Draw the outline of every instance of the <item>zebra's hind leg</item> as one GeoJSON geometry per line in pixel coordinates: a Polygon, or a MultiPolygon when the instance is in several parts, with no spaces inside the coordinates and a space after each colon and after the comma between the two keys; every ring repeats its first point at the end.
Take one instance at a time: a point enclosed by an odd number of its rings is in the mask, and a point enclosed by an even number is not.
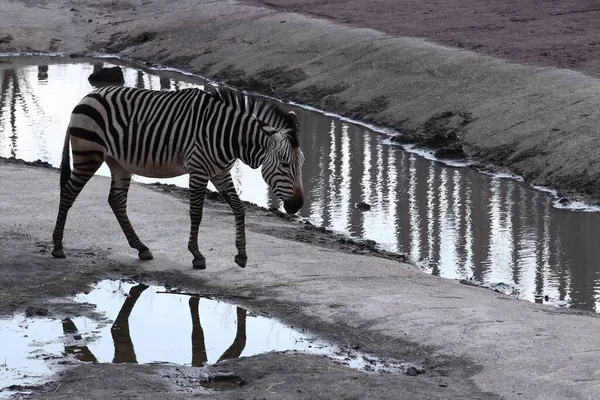
{"type": "Polygon", "coordinates": [[[67,155],[62,155],[66,158],[61,165],[61,173],[65,179],[61,178],[61,183],[65,180],[60,191],[60,201],[58,214],[55,227],[53,233],[53,247],[52,256],[56,258],[66,258],[63,248],[63,234],[68,212],[79,194],[89,180],[103,163],[103,154],[99,151],[77,151],[73,150],[73,171],[70,170],[70,162],[67,155]]]}
{"type": "Polygon", "coordinates": [[[190,174],[189,185],[190,207],[190,216],[191,222],[190,235],[188,244],[188,248],[194,257],[193,264],[193,269],[206,269],[206,264],[205,259],[199,250],[198,243],[198,236],[199,226],[202,219],[203,207],[208,180],[204,175],[192,171],[190,174]]]}
{"type": "Polygon", "coordinates": [[[111,171],[111,188],[109,194],[108,201],[131,247],[138,250],[138,257],[143,260],[149,260],[153,259],[153,254],[140,240],[131,224],[127,214],[127,197],[132,174],[126,170],[112,158],[108,157],[106,161],[111,171]]]}
{"type": "Polygon", "coordinates": [[[239,253],[235,256],[234,260],[240,267],[245,268],[247,261],[245,227],[245,212],[243,204],[238,195],[232,180],[231,174],[228,171],[226,174],[218,177],[211,180],[221,195],[229,205],[234,213],[236,225],[236,247],[239,253]]]}

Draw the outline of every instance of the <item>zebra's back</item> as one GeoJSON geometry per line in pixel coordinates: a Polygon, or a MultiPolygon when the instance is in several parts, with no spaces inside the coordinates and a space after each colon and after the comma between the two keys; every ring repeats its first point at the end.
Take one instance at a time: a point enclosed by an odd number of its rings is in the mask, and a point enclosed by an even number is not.
{"type": "Polygon", "coordinates": [[[198,89],[187,89],[176,91],[160,91],[123,87],[106,87],[94,91],[83,98],[73,111],[68,131],[73,141],[79,142],[77,148],[89,151],[102,151],[106,156],[114,159],[124,168],[137,175],[160,178],[177,176],[188,172],[186,162],[194,147],[200,134],[202,119],[202,111],[210,100],[210,95],[198,89]]]}

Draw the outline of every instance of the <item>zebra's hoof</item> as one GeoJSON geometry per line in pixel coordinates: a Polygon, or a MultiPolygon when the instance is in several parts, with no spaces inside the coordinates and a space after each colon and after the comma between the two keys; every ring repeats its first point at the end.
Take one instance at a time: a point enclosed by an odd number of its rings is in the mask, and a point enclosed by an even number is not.
{"type": "Polygon", "coordinates": [[[66,256],[63,249],[54,249],[52,252],[52,256],[56,258],[66,258],[66,256]]]}
{"type": "Polygon", "coordinates": [[[142,260],[151,260],[153,259],[153,255],[151,251],[148,249],[139,252],[138,257],[142,260]]]}
{"type": "Polygon", "coordinates": [[[238,265],[242,268],[246,268],[247,258],[248,260],[247,256],[244,256],[236,255],[234,259],[237,265],[238,265]]]}
{"type": "Polygon", "coordinates": [[[201,259],[194,259],[193,262],[193,269],[199,269],[201,270],[206,269],[206,262],[204,258],[199,258],[201,259]]]}

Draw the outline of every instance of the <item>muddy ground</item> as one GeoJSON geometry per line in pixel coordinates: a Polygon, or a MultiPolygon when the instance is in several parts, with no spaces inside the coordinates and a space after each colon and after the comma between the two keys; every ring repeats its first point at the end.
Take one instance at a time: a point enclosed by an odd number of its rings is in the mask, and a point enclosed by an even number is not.
{"type": "MultiPolygon", "coordinates": [[[[472,383],[461,383],[471,373],[461,360],[446,360],[440,365],[427,363],[427,352],[407,343],[404,347],[393,341],[394,350],[384,357],[395,356],[404,361],[414,360],[420,374],[422,367],[428,368],[426,377],[413,374],[372,374],[349,369],[323,357],[297,354],[265,354],[243,359],[235,359],[202,368],[164,365],[148,365],[88,364],[69,359],[62,363],[66,370],[44,385],[36,387],[11,387],[14,391],[34,392],[26,398],[48,397],[69,399],[142,398],[147,399],[204,397],[228,399],[252,398],[296,398],[300,399],[367,398],[397,399],[398,393],[405,393],[411,397],[444,398],[449,394],[454,398],[495,398],[480,394],[472,383]],[[202,388],[200,384],[222,375],[235,377],[242,384],[238,390],[215,393],[202,388]],[[456,386],[448,390],[448,383],[456,380],[456,386]],[[460,372],[449,371],[456,363],[460,372]]],[[[147,271],[137,262],[124,263],[105,258],[111,252],[94,247],[70,250],[68,260],[59,261],[50,258],[51,244],[11,229],[0,233],[0,315],[5,316],[24,311],[28,317],[49,317],[58,319],[82,315],[94,318],[100,318],[90,306],[70,302],[67,297],[87,291],[91,283],[107,278],[167,285],[200,295],[232,302],[265,315],[287,315],[288,323],[300,324],[306,329],[351,349],[375,350],[373,339],[380,348],[387,339],[374,336],[367,339],[351,327],[328,324],[303,317],[291,318],[294,304],[269,300],[275,288],[262,287],[258,296],[248,287],[214,285],[200,274],[192,278],[175,271],[147,271]]],[[[338,245],[336,236],[320,233],[306,234],[305,229],[266,210],[254,210],[252,218],[277,219],[277,223],[261,229],[272,235],[289,237],[340,251],[364,252],[364,246],[338,245]]],[[[226,212],[224,203],[213,199],[206,203],[206,213],[226,212]]]]}
{"type": "MultiPolygon", "coordinates": [[[[272,354],[231,361],[204,370],[169,366],[97,365],[76,364],[45,386],[34,389],[34,397],[81,398],[133,397],[292,398],[596,398],[598,318],[589,314],[550,309],[422,274],[397,260],[375,256],[368,246],[340,243],[339,238],[253,208],[249,214],[249,242],[256,256],[246,271],[232,267],[232,251],[218,246],[232,237],[230,212],[219,201],[209,201],[205,225],[215,249],[207,272],[192,271],[183,244],[187,233],[185,199],[150,188],[132,187],[132,202],[145,205],[131,210],[133,218],[157,248],[153,262],[141,263],[132,257],[105,202],[106,180],[99,178],[74,206],[67,261],[49,257],[49,244],[58,193],[56,172],[43,168],[2,163],[0,173],[0,312],[63,317],[94,312],[66,301],[48,303],[48,299],[75,294],[101,278],[118,277],[178,286],[200,293],[210,293],[289,322],[334,341],[381,356],[398,358],[424,368],[421,375],[373,375],[340,367],[323,358],[289,354],[272,354]],[[245,379],[247,384],[231,392],[208,393],[196,385],[206,371],[227,371],[245,379]],[[99,227],[90,242],[88,226],[99,227]]],[[[402,2],[309,2],[157,1],[13,1],[3,3],[0,15],[0,52],[36,52],[81,55],[113,54],[148,65],[171,66],[262,93],[294,100],[398,130],[405,138],[447,148],[449,154],[469,154],[524,175],[532,183],[549,186],[569,195],[600,199],[600,155],[596,150],[600,111],[598,71],[597,8],[580,2],[556,2],[541,9],[536,1],[512,2],[402,2]]]]}

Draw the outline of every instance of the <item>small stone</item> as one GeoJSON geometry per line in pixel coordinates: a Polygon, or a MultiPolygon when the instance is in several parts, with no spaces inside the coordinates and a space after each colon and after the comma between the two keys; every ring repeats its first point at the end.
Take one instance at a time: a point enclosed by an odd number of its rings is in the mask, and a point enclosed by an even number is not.
{"type": "Polygon", "coordinates": [[[462,145],[452,145],[450,146],[446,146],[436,150],[434,153],[435,157],[442,159],[463,159],[467,157],[462,145]]]}
{"type": "Polygon", "coordinates": [[[35,307],[31,306],[33,307],[28,307],[25,311],[25,313],[26,317],[43,316],[49,316],[50,314],[49,310],[45,308],[37,307],[35,307]]]}
{"type": "Polygon", "coordinates": [[[355,204],[355,207],[359,209],[361,211],[367,211],[371,209],[371,205],[365,202],[359,202],[355,204]]]}
{"type": "Polygon", "coordinates": [[[406,375],[411,376],[416,376],[424,373],[425,372],[422,368],[418,368],[414,366],[410,366],[406,369],[405,373],[406,375]]]}
{"type": "Polygon", "coordinates": [[[92,83],[105,83],[124,84],[124,78],[122,70],[118,65],[114,67],[104,67],[94,72],[88,77],[88,81],[92,83]]]}
{"type": "Polygon", "coordinates": [[[11,35],[5,35],[7,36],[0,37],[0,44],[7,44],[12,42],[13,38],[11,35]]]}

